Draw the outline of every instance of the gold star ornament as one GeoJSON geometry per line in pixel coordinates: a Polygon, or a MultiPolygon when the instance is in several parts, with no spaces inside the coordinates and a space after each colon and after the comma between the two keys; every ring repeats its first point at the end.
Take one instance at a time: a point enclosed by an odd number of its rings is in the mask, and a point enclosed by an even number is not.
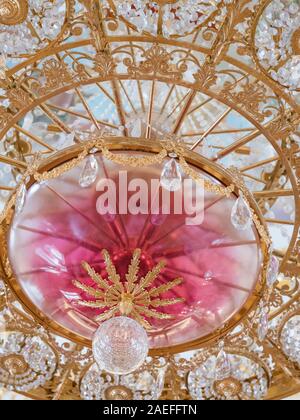
{"type": "Polygon", "coordinates": [[[125,278],[123,282],[115,267],[107,250],[102,251],[108,277],[106,280],[90,266],[87,262],[83,262],[82,266],[89,276],[96,284],[95,288],[87,285],[77,280],[72,281],[76,287],[95,299],[90,301],[80,300],[77,303],[81,306],[98,309],[102,309],[105,311],[93,319],[98,322],[103,322],[115,316],[123,315],[131,317],[147,328],[152,328],[146,318],[163,319],[172,319],[173,315],[166,313],[159,312],[156,308],[166,307],[175,304],[183,302],[183,298],[162,299],[160,295],[172,289],[182,283],[182,278],[177,278],[155,288],[153,284],[165,266],[165,262],[161,261],[143,277],[139,277],[141,250],[136,248],[133,253],[132,259],[125,278]]]}

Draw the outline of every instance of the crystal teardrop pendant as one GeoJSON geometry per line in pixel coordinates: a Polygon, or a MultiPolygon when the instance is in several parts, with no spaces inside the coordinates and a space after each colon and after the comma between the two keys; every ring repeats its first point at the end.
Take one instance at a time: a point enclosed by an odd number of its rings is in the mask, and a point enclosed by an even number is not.
{"type": "Polygon", "coordinates": [[[23,209],[25,204],[27,191],[26,186],[25,184],[22,184],[19,188],[17,192],[15,206],[15,212],[17,215],[21,213],[23,209]]]}
{"type": "Polygon", "coordinates": [[[232,209],[231,216],[231,221],[233,226],[238,230],[244,231],[250,228],[252,223],[252,216],[251,211],[242,194],[236,201],[232,209]]]}
{"type": "Polygon", "coordinates": [[[99,328],[95,334],[93,341],[93,352],[94,358],[100,368],[106,372],[121,375],[128,374],[139,368],[146,359],[149,349],[149,345],[147,333],[139,323],[129,317],[123,316],[119,316],[104,322],[99,328]]]}
{"type": "Polygon", "coordinates": [[[268,315],[265,311],[263,308],[261,315],[260,316],[258,328],[257,334],[258,332],[258,338],[260,342],[263,342],[265,339],[268,333],[269,327],[268,319],[268,315]]]}
{"type": "Polygon", "coordinates": [[[272,256],[270,261],[267,273],[267,283],[268,287],[273,287],[274,283],[276,282],[279,272],[279,260],[274,256],[272,256]]]}
{"type": "Polygon", "coordinates": [[[161,175],[160,182],[162,187],[169,191],[174,192],[175,192],[181,189],[182,185],[182,177],[180,165],[177,162],[175,158],[171,158],[164,166],[161,175]]]}
{"type": "Polygon", "coordinates": [[[90,155],[89,155],[85,163],[85,165],[81,173],[79,181],[79,185],[83,188],[86,188],[92,185],[96,180],[98,173],[98,163],[96,158],[94,154],[90,155]]]}
{"type": "Polygon", "coordinates": [[[231,373],[231,364],[229,359],[229,355],[227,354],[223,348],[222,348],[219,353],[216,360],[215,371],[215,380],[222,380],[227,378],[230,377],[231,373]]]}

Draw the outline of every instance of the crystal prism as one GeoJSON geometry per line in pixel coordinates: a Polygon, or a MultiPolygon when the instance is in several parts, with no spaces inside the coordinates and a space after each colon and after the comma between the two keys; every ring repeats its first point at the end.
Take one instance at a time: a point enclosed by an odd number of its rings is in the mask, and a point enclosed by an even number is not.
{"type": "Polygon", "coordinates": [[[181,189],[182,185],[182,177],[181,170],[180,166],[174,158],[171,158],[164,166],[161,175],[160,182],[163,188],[164,188],[169,191],[174,192],[175,192],[181,189]]]}
{"type": "Polygon", "coordinates": [[[86,188],[92,185],[96,180],[98,173],[98,163],[96,157],[93,155],[89,155],[87,159],[84,167],[80,176],[79,183],[82,188],[86,188]]]}
{"type": "Polygon", "coordinates": [[[279,260],[274,256],[272,256],[270,262],[267,273],[267,285],[270,287],[272,287],[276,281],[279,273],[279,260]]]}
{"type": "Polygon", "coordinates": [[[244,231],[250,228],[252,223],[252,216],[251,211],[243,196],[241,195],[236,201],[232,209],[231,218],[232,225],[238,230],[244,231]]]}
{"type": "Polygon", "coordinates": [[[258,329],[257,334],[258,332],[258,338],[260,342],[263,342],[265,339],[267,335],[269,329],[268,320],[268,314],[264,311],[263,310],[260,316],[258,329]]]}
{"type": "Polygon", "coordinates": [[[15,208],[15,212],[16,214],[20,214],[22,211],[24,207],[26,199],[27,192],[26,185],[24,184],[22,184],[18,190],[16,197],[15,208]]]}
{"type": "Polygon", "coordinates": [[[229,355],[226,353],[224,349],[221,349],[221,350],[218,355],[216,360],[215,371],[215,379],[218,380],[222,380],[227,378],[230,377],[231,373],[231,364],[229,359],[229,355]]]}

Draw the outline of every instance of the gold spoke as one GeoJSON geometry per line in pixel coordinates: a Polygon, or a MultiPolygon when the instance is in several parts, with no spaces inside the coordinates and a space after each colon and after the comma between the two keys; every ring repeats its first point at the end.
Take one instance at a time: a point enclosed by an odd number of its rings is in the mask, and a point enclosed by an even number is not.
{"type": "Polygon", "coordinates": [[[147,120],[146,133],[146,139],[149,139],[151,135],[151,125],[152,121],[153,107],[155,92],[155,80],[153,80],[151,86],[151,90],[148,108],[147,120]]]}
{"type": "Polygon", "coordinates": [[[276,157],[274,157],[260,161],[250,165],[246,166],[242,168],[240,168],[240,172],[246,172],[250,170],[255,169],[262,166],[266,165],[270,163],[277,162],[279,158],[278,156],[276,157]]]}
{"type": "Polygon", "coordinates": [[[72,134],[72,130],[57,116],[52,112],[46,104],[41,104],[40,107],[42,111],[43,111],[59,130],[60,131],[62,131],[68,134],[72,134]]]}
{"type": "MultiPolygon", "coordinates": [[[[47,103],[47,106],[50,108],[70,114],[70,115],[78,117],[85,120],[89,120],[91,119],[87,116],[79,112],[69,109],[62,107],[49,103],[47,103]]],[[[97,119],[97,123],[111,128],[117,129],[118,127],[117,125],[111,124],[102,120],[97,119]]]]}
{"type": "Polygon", "coordinates": [[[212,131],[227,117],[232,110],[233,109],[229,108],[212,124],[212,126],[207,129],[203,134],[193,145],[191,148],[191,150],[195,150],[212,131]]]}
{"type": "MultiPolygon", "coordinates": [[[[233,134],[245,132],[250,132],[254,130],[250,128],[248,129],[226,129],[222,130],[222,129],[217,130],[213,130],[210,134],[210,135],[227,134],[233,134]]],[[[203,130],[202,132],[198,132],[182,134],[182,137],[191,137],[200,136],[204,134],[203,130]]]]}
{"type": "Polygon", "coordinates": [[[170,118],[182,104],[183,103],[186,101],[190,93],[189,92],[185,94],[182,98],[175,106],[172,110],[167,117],[168,118],[170,118]]]}
{"type": "Polygon", "coordinates": [[[137,114],[137,111],[127,91],[124,86],[123,82],[120,80],[119,82],[122,90],[124,93],[134,113],[137,114]]]}
{"type": "Polygon", "coordinates": [[[229,146],[224,149],[223,151],[219,152],[217,156],[214,160],[216,161],[219,160],[224,157],[233,152],[237,149],[252,141],[257,138],[261,134],[260,130],[257,130],[255,131],[249,135],[242,138],[243,139],[238,140],[229,146]]]}
{"type": "Polygon", "coordinates": [[[79,88],[75,88],[75,91],[80,99],[81,102],[92,122],[97,130],[100,130],[100,127],[96,119],[87,102],[83,96],[79,88]]]}
{"type": "Polygon", "coordinates": [[[25,162],[11,158],[10,158],[6,156],[1,155],[0,158],[0,162],[3,163],[4,163],[19,169],[27,169],[27,165],[25,162]]]}
{"type": "Polygon", "coordinates": [[[29,138],[36,143],[44,147],[50,151],[50,152],[54,152],[57,150],[54,148],[46,143],[39,137],[26,130],[20,126],[15,124],[14,127],[18,132],[23,134],[24,135],[29,138]]]}
{"type": "Polygon", "coordinates": [[[213,101],[213,98],[209,98],[207,99],[190,110],[187,115],[189,116],[190,115],[202,108],[204,106],[213,101]]]}
{"type": "Polygon", "coordinates": [[[181,112],[180,113],[178,118],[176,122],[173,130],[173,134],[178,134],[180,130],[184,120],[190,108],[190,107],[194,100],[196,96],[196,91],[190,91],[187,97],[186,102],[181,112]]]}
{"type": "Polygon", "coordinates": [[[264,220],[268,223],[275,224],[287,225],[294,226],[294,222],[286,220],[277,219],[273,219],[267,218],[264,220]]]}
{"type": "Polygon", "coordinates": [[[262,184],[266,185],[267,183],[268,182],[264,181],[261,179],[248,174],[243,173],[243,177],[246,178],[250,179],[262,184]]]}
{"type": "MultiPolygon", "coordinates": [[[[140,103],[142,112],[144,112],[146,111],[143,94],[141,82],[140,80],[136,80],[139,96],[140,103]]],[[[130,40],[130,49],[133,62],[134,65],[136,65],[136,59],[132,42],[130,40]]],[[[127,31],[128,35],[131,35],[131,32],[130,27],[127,27],[127,31]]]]}
{"type": "Polygon", "coordinates": [[[267,198],[286,197],[294,196],[294,191],[290,189],[286,189],[288,190],[271,190],[257,191],[253,192],[253,194],[256,199],[267,198]]]}
{"type": "Polygon", "coordinates": [[[163,113],[164,113],[168,103],[176,87],[177,86],[173,84],[170,89],[165,100],[160,112],[161,115],[163,115],[163,113]]]}
{"type": "Polygon", "coordinates": [[[120,123],[121,126],[124,127],[123,131],[125,136],[128,137],[128,131],[126,127],[126,119],[121,96],[120,92],[118,88],[117,82],[114,79],[111,83],[112,87],[114,93],[116,106],[119,117],[120,123]]]}

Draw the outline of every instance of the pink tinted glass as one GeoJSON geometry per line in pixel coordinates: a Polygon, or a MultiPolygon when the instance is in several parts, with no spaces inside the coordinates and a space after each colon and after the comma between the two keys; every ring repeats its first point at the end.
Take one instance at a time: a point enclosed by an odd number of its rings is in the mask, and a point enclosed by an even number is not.
{"type": "MultiPolygon", "coordinates": [[[[178,277],[183,277],[183,283],[165,294],[163,298],[184,297],[184,303],[157,309],[174,315],[173,320],[150,320],[153,326],[150,333],[151,347],[164,347],[181,344],[207,335],[219,328],[241,309],[255,288],[260,272],[261,258],[255,229],[240,232],[232,226],[230,216],[235,197],[225,198],[206,191],[204,198],[204,222],[198,226],[189,226],[185,223],[186,215],[125,215],[112,217],[102,216],[97,213],[96,203],[100,193],[96,191],[96,185],[84,189],[79,187],[78,181],[83,164],[54,180],[32,186],[28,193],[24,211],[14,220],[9,239],[10,258],[19,284],[32,303],[48,317],[68,330],[87,339],[91,339],[97,327],[94,318],[101,310],[86,308],[76,304],[79,299],[89,300],[91,298],[75,287],[71,281],[78,279],[91,286],[96,286],[81,267],[81,261],[86,261],[105,277],[106,273],[101,253],[104,248],[109,251],[120,274],[124,279],[134,248],[142,248],[141,277],[162,259],[166,261],[166,267],[155,283],[155,287],[178,277]]],[[[140,170],[118,166],[98,156],[99,168],[98,182],[105,176],[118,182],[119,171],[127,170],[129,179],[142,178],[150,185],[151,179],[159,179],[162,165],[140,170]]]]}

